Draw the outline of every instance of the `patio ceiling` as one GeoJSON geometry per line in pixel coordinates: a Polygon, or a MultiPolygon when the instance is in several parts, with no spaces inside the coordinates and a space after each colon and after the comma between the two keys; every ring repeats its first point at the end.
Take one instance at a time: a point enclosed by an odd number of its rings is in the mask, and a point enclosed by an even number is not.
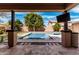
{"type": "Polygon", "coordinates": [[[63,11],[68,10],[72,8],[76,5],[78,4],[72,3],[0,3],[0,11],[8,11],[12,10],[17,11],[56,11],[65,12],[63,11]]]}

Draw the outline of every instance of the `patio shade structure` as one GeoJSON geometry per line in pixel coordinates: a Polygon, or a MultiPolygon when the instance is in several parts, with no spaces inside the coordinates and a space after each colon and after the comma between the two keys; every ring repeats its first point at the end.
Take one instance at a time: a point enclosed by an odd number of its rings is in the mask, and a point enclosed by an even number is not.
{"type": "Polygon", "coordinates": [[[11,12],[11,30],[8,31],[8,33],[12,34],[10,36],[8,35],[8,38],[9,40],[8,40],[9,47],[13,47],[14,45],[16,45],[15,41],[17,40],[15,38],[13,38],[16,35],[14,33],[15,31],[14,31],[15,12],[24,12],[24,11],[27,11],[27,12],[29,11],[30,12],[33,11],[34,12],[38,11],[39,13],[40,11],[59,11],[59,12],[64,12],[64,11],[67,11],[69,10],[78,4],[73,3],[0,3],[0,10],[1,12],[4,12],[4,11],[10,11],[11,12]],[[11,38],[12,37],[12,38],[11,38]]]}
{"type": "Polygon", "coordinates": [[[0,3],[0,10],[3,11],[8,11],[12,10],[17,11],[56,11],[65,12],[63,11],[68,10],[72,8],[77,4],[74,3],[0,3]]]}

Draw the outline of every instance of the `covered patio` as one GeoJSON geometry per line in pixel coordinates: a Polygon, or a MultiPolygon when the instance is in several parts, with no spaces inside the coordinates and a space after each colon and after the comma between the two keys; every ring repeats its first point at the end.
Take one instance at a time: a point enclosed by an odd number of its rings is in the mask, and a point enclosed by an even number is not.
{"type": "Polygon", "coordinates": [[[19,44],[18,44],[15,46],[11,48],[7,48],[9,47],[5,44],[0,44],[0,55],[79,55],[79,48],[66,48],[62,47],[62,45],[58,43],[54,43],[47,45],[32,45],[25,43],[21,43],[19,44]]]}
{"type": "MultiPolygon", "coordinates": [[[[0,54],[12,55],[10,54],[15,55],[13,54],[17,55],[16,54],[20,55],[18,54],[27,55],[40,55],[38,54],[43,55],[57,55],[72,54],[79,54],[79,48],[75,49],[77,48],[72,48],[71,45],[71,39],[70,41],[71,37],[70,39],[71,33],[69,32],[67,33],[63,32],[62,35],[62,43],[53,42],[49,43],[48,43],[45,45],[33,45],[27,42],[19,43],[17,41],[17,35],[16,30],[14,30],[15,15],[15,12],[23,12],[21,11],[25,12],[29,12],[27,11],[32,12],[44,12],[42,11],[49,12],[47,11],[51,12],[49,11],[55,12],[56,11],[60,12],[67,13],[67,11],[71,9],[77,5],[78,4],[72,3],[0,3],[0,12],[4,12],[7,11],[11,12],[11,29],[7,30],[8,36],[8,43],[0,44],[0,54]],[[67,46],[67,47],[71,47],[69,48],[63,48],[67,46]],[[65,40],[65,39],[69,39],[70,40],[65,40]],[[67,37],[69,38],[66,38],[67,37]]],[[[67,27],[67,23],[63,24],[65,25],[65,28],[67,28],[66,25],[67,27]]]]}

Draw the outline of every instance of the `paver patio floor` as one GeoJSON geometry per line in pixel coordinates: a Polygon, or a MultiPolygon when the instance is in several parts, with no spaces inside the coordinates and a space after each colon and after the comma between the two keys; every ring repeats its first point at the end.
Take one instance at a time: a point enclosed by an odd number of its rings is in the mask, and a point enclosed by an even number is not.
{"type": "Polygon", "coordinates": [[[79,48],[66,48],[62,47],[62,45],[55,43],[51,45],[52,44],[46,45],[32,45],[25,43],[23,44],[18,44],[14,47],[10,48],[8,48],[8,46],[4,44],[0,44],[0,55],[79,55],[79,48]]]}

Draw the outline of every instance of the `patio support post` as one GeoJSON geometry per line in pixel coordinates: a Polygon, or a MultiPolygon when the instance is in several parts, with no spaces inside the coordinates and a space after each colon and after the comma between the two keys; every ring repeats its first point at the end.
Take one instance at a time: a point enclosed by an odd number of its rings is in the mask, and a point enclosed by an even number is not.
{"type": "Polygon", "coordinates": [[[7,30],[8,34],[8,44],[9,48],[12,47],[14,47],[16,45],[17,41],[17,35],[14,28],[15,17],[15,13],[12,9],[11,12],[11,30],[7,30]]]}
{"type": "MultiPolygon", "coordinates": [[[[68,21],[67,21],[65,22],[64,23],[64,31],[68,31],[68,21]]],[[[67,11],[64,11],[64,13],[67,13],[67,11]]]]}
{"type": "MultiPolygon", "coordinates": [[[[72,34],[72,30],[71,32],[68,28],[68,21],[64,22],[64,30],[62,32],[62,46],[65,47],[73,47],[71,46],[71,42],[72,36],[71,38],[72,34]]],[[[67,13],[67,11],[66,11],[63,13],[67,13]]]]}
{"type": "Polygon", "coordinates": [[[11,12],[11,30],[14,30],[14,26],[15,18],[15,13],[12,9],[11,12]]]}

